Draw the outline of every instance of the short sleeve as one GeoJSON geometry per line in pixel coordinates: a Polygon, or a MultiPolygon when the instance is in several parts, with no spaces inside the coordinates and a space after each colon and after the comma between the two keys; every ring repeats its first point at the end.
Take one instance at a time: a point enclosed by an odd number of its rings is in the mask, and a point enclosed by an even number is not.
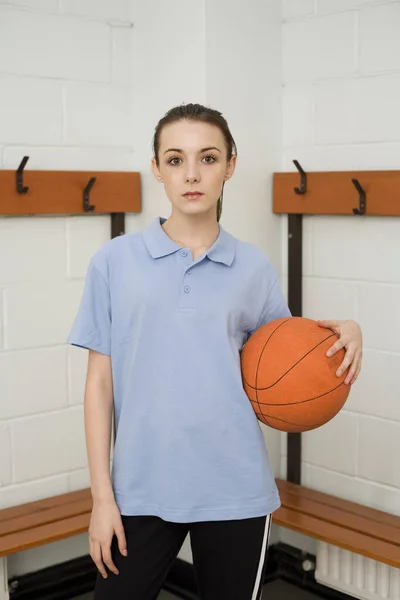
{"type": "Polygon", "coordinates": [[[84,289],[79,308],[66,343],[88,349],[91,349],[106,355],[111,355],[111,314],[109,286],[104,277],[96,266],[91,262],[87,272],[84,289]]]}
{"type": "Polygon", "coordinates": [[[269,291],[262,307],[260,315],[256,326],[251,334],[264,325],[275,320],[292,316],[282,290],[278,277],[276,277],[269,291]]]}

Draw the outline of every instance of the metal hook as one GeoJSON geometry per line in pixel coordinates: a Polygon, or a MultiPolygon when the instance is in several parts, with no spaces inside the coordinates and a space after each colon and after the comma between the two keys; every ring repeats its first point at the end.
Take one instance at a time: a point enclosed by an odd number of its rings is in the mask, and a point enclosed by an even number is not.
{"type": "Polygon", "coordinates": [[[23,173],[25,166],[29,159],[29,157],[28,156],[24,156],[16,172],[16,189],[17,193],[21,194],[25,194],[28,192],[29,188],[23,184],[23,173]]]}
{"type": "Polygon", "coordinates": [[[95,206],[90,204],[90,192],[97,178],[93,177],[92,177],[84,189],[83,196],[83,207],[85,212],[89,212],[94,210],[95,206]]]}
{"type": "Polygon", "coordinates": [[[295,193],[298,194],[305,194],[307,190],[306,191],[307,183],[307,177],[305,172],[297,160],[293,160],[293,162],[298,170],[300,174],[301,178],[301,183],[300,188],[296,187],[294,189],[295,193]]]}
{"type": "Polygon", "coordinates": [[[366,193],[357,179],[352,179],[352,182],[359,193],[359,208],[353,208],[353,213],[356,215],[364,215],[366,211],[366,193]]]}

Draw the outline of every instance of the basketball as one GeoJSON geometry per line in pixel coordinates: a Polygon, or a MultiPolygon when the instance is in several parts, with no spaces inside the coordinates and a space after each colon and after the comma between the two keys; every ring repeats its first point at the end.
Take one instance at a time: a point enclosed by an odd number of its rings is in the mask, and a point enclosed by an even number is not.
{"type": "Polygon", "coordinates": [[[345,349],[340,350],[332,357],[327,357],[326,353],[338,337],[334,331],[320,327],[314,320],[300,317],[289,317],[271,322],[258,329],[248,340],[243,347],[241,355],[241,368],[244,388],[258,419],[273,428],[287,432],[305,432],[319,427],[331,420],[341,409],[345,403],[350,391],[350,385],[345,385],[346,371],[340,378],[335,374],[344,357],[345,349]]]}

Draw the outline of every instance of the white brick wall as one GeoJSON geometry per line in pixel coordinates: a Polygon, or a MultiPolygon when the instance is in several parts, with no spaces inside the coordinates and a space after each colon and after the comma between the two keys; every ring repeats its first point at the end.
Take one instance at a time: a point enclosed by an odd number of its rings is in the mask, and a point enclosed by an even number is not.
{"type": "MultiPolygon", "coordinates": [[[[88,484],[82,410],[87,353],[66,346],[65,342],[81,296],[84,278],[90,257],[110,236],[110,221],[108,216],[83,217],[42,217],[0,218],[0,456],[0,506],[7,506],[83,487],[88,484]]],[[[26,153],[30,158],[26,169],[135,170],[133,100],[133,30],[131,18],[132,4],[130,0],[62,2],[54,0],[0,2],[0,168],[15,169],[26,153]]]]}
{"type": "MultiPolygon", "coordinates": [[[[319,430],[303,434],[303,484],[386,510],[400,514],[400,484],[398,463],[400,441],[400,218],[305,217],[304,315],[313,318],[354,318],[362,325],[364,333],[364,369],[343,410],[333,421],[319,430]]],[[[292,159],[297,158],[306,170],[399,169],[400,129],[398,114],[400,95],[400,1],[320,0],[304,2],[284,2],[283,46],[284,86],[283,142],[284,146],[282,166],[284,170],[294,170],[292,159]]],[[[281,471],[285,475],[286,450],[285,436],[282,436],[281,471]]]]}

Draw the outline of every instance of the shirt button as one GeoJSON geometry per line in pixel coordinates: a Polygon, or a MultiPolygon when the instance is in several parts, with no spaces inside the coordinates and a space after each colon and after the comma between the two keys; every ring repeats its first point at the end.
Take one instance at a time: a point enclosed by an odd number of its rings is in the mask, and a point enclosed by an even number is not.
{"type": "Polygon", "coordinates": [[[186,257],[188,253],[186,250],[181,250],[180,253],[182,257],[186,257]]]}
{"type": "Polygon", "coordinates": [[[193,270],[189,269],[185,272],[189,275],[193,272],[191,271],[193,270]]]}
{"type": "Polygon", "coordinates": [[[190,286],[185,286],[184,289],[185,293],[189,293],[191,290],[190,286]]]}

